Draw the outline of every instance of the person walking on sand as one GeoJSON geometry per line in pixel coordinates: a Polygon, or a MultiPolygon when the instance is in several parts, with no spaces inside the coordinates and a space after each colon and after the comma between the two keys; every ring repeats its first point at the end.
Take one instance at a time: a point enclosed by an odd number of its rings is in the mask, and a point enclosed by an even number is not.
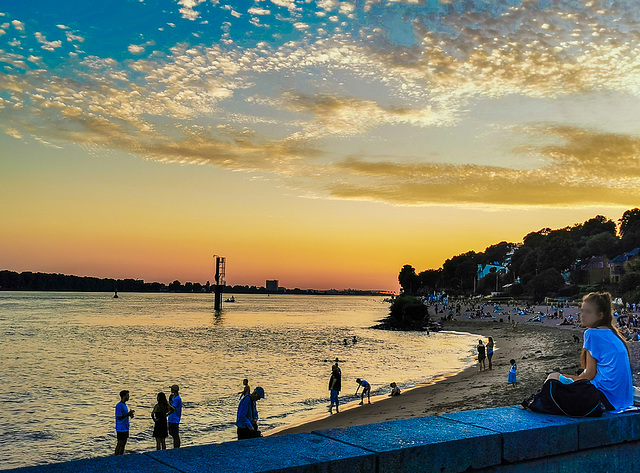
{"type": "Polygon", "coordinates": [[[511,359],[510,361],[511,367],[509,371],[508,376],[507,383],[512,385],[517,388],[517,379],[516,375],[517,367],[515,359],[511,359]]]}
{"type": "Polygon", "coordinates": [[[168,435],[168,429],[167,416],[173,412],[174,408],[169,403],[164,392],[159,392],[157,396],[157,402],[153,409],[151,416],[154,421],[154,425],[153,436],[156,440],[156,450],[166,450],[166,439],[168,435]]]}
{"type": "Polygon", "coordinates": [[[494,341],[492,337],[488,337],[488,341],[486,346],[488,363],[488,369],[492,371],[492,358],[494,350],[494,341]]]}
{"type": "Polygon", "coordinates": [[[170,405],[172,406],[174,410],[168,417],[168,433],[173,437],[173,448],[180,448],[181,442],[179,431],[179,426],[181,418],[183,404],[179,392],[179,386],[175,384],[171,386],[171,392],[169,400],[170,405]]]}
{"type": "Polygon", "coordinates": [[[115,422],[117,437],[117,444],[115,450],[115,455],[123,455],[129,434],[130,423],[129,418],[134,418],[134,410],[129,411],[126,403],[129,399],[129,390],[123,390],[119,393],[120,397],[120,402],[117,403],[115,407],[115,422]]]}
{"type": "Polygon", "coordinates": [[[370,404],[370,393],[371,387],[369,383],[365,380],[358,378],[357,377],[356,381],[358,384],[357,390],[356,390],[355,394],[357,397],[358,391],[359,390],[361,386],[363,389],[361,395],[361,401],[358,405],[363,405],[364,396],[366,395],[368,399],[368,404],[370,404]]]}
{"type": "Polygon", "coordinates": [[[332,373],[329,381],[330,399],[330,403],[329,412],[332,413],[332,410],[335,404],[336,412],[337,414],[339,411],[339,393],[341,389],[341,372],[337,362],[332,366],[332,373]]]}
{"type": "Polygon", "coordinates": [[[238,440],[253,438],[262,437],[262,433],[258,430],[257,423],[258,414],[256,402],[265,397],[264,389],[258,385],[249,396],[244,396],[240,401],[238,406],[236,423],[238,440]]]}
{"type": "Polygon", "coordinates": [[[477,350],[478,352],[478,357],[479,371],[483,371],[483,369],[486,369],[485,364],[485,345],[484,345],[482,340],[478,340],[477,350]]]}

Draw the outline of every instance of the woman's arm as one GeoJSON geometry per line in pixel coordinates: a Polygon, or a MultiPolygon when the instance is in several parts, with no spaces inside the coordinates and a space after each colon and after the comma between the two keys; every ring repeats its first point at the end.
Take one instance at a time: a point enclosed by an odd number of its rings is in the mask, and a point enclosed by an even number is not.
{"type": "Polygon", "coordinates": [[[578,380],[583,379],[590,380],[594,379],[597,373],[597,362],[588,350],[585,350],[586,354],[586,367],[584,371],[579,375],[563,375],[569,379],[578,380]]]}

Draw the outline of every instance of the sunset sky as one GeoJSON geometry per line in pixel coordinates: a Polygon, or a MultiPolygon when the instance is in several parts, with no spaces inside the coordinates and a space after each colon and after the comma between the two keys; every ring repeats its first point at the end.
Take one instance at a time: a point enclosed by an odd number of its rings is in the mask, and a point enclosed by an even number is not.
{"type": "Polygon", "coordinates": [[[213,253],[227,256],[227,283],[261,285],[273,277],[286,287],[343,288],[398,290],[397,271],[407,262],[420,270],[439,267],[446,258],[505,240],[517,242],[528,232],[571,225],[599,214],[618,220],[624,210],[640,205],[640,8],[635,1],[277,0],[112,0],[108,1],[5,1],[0,6],[0,268],[168,282],[213,280],[213,253]]]}

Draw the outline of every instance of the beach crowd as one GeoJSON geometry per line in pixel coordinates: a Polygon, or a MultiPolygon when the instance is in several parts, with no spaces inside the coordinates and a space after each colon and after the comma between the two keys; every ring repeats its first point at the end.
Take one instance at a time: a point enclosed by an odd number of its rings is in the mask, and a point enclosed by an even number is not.
{"type": "MultiPolygon", "coordinates": [[[[554,382],[572,398],[573,407],[594,398],[603,411],[623,412],[634,408],[634,388],[632,379],[628,341],[638,340],[640,316],[634,312],[637,307],[630,307],[626,310],[614,310],[610,293],[590,293],[583,297],[577,316],[563,314],[568,305],[561,303],[552,306],[550,312],[543,312],[530,305],[515,305],[507,311],[498,303],[490,304],[469,302],[463,311],[461,301],[449,307],[447,302],[424,300],[425,304],[433,307],[443,321],[458,316],[471,318],[490,318],[496,322],[506,322],[517,329],[517,321],[512,320],[512,315],[524,316],[527,322],[541,322],[546,319],[561,320],[556,325],[585,326],[583,348],[580,360],[581,369],[574,374],[553,372],[548,375],[545,384],[554,382]]],[[[165,439],[172,435],[174,449],[181,445],[179,430],[182,413],[182,400],[179,393],[179,386],[174,384],[169,399],[162,391],[157,394],[156,403],[151,413],[154,424],[153,436],[158,450],[166,449],[165,439]]],[[[258,425],[258,401],[265,398],[265,390],[259,386],[252,391],[248,379],[244,379],[235,422],[238,440],[263,437],[258,425]]],[[[120,394],[120,400],[115,407],[115,421],[117,437],[116,455],[123,454],[129,435],[130,419],[134,418],[134,410],[128,410],[129,390],[122,390],[120,394]]],[[[330,394],[329,414],[339,413],[342,372],[337,357],[331,367],[328,386],[330,394]]],[[[486,340],[480,339],[476,347],[479,371],[493,370],[492,360],[496,344],[492,336],[486,340]]],[[[366,396],[367,403],[371,404],[371,383],[359,377],[355,379],[356,386],[355,396],[360,396],[359,405],[363,405],[366,396]]],[[[513,357],[509,362],[506,384],[516,387],[517,383],[517,363],[513,357]]],[[[543,396],[542,389],[522,403],[523,407],[535,410],[543,396]]],[[[391,382],[389,397],[401,395],[400,389],[395,382],[391,382]]],[[[574,334],[573,340],[578,343],[581,339],[574,334]]],[[[358,342],[355,336],[352,343],[358,342]]]]}

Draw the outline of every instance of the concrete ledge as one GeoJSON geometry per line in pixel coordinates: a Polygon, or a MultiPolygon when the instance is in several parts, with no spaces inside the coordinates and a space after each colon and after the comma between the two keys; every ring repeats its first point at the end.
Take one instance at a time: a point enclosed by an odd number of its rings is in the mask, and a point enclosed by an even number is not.
{"type": "Polygon", "coordinates": [[[573,473],[577,472],[584,473],[611,473],[615,472],[634,473],[640,472],[640,458],[638,453],[640,449],[640,440],[629,443],[625,443],[581,451],[513,464],[506,464],[481,470],[474,470],[474,473],[573,473]]]}
{"type": "Polygon", "coordinates": [[[344,442],[357,447],[376,452],[378,459],[378,471],[391,472],[422,472],[455,473],[465,471],[471,467],[476,468],[499,464],[501,460],[501,438],[499,434],[483,428],[456,422],[438,417],[424,417],[411,419],[370,424],[341,429],[333,429],[315,432],[319,435],[344,442]]]}
{"type": "Polygon", "coordinates": [[[233,472],[254,473],[273,472],[328,473],[339,472],[370,473],[375,471],[375,453],[321,436],[310,434],[292,434],[282,436],[253,439],[172,450],[156,451],[145,454],[184,473],[206,473],[233,472]]]}
{"type": "Polygon", "coordinates": [[[143,454],[128,454],[120,456],[99,457],[58,463],[7,470],[13,473],[139,473],[143,472],[156,473],[176,473],[176,470],[165,465],[143,454]]]}
{"type": "Polygon", "coordinates": [[[441,417],[472,425],[483,427],[502,434],[503,444],[502,458],[509,462],[514,462],[578,450],[578,424],[575,419],[567,417],[535,413],[517,406],[466,411],[442,415],[441,417]]]}
{"type": "Polygon", "coordinates": [[[621,414],[605,414],[599,418],[572,418],[534,413],[516,406],[484,409],[320,431],[309,434],[295,434],[161,451],[96,458],[10,470],[14,473],[214,473],[222,472],[229,473],[327,473],[350,472],[358,473],[419,472],[455,473],[462,472],[494,473],[569,472],[577,471],[598,472],[624,471],[640,473],[640,411],[621,414]]]}

